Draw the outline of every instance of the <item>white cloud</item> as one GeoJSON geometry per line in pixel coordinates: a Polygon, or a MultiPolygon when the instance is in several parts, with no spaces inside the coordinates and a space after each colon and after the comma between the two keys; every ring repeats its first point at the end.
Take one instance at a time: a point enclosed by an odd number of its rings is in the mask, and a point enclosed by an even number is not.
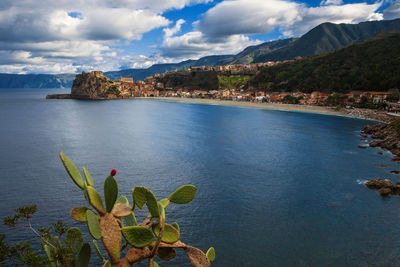
{"type": "Polygon", "coordinates": [[[392,19],[400,18],[400,1],[398,0],[396,1],[395,1],[386,9],[385,10],[383,15],[385,19],[391,20],[392,19]]]}
{"type": "MultiPolygon", "coordinates": [[[[142,0],[78,0],[74,1],[66,0],[40,0],[40,2],[27,0],[1,0],[0,5],[0,54],[5,56],[0,56],[0,71],[14,72],[42,70],[46,70],[52,73],[60,71],[76,71],[82,69],[100,68],[104,70],[116,69],[121,65],[120,60],[125,56],[134,60],[134,55],[130,56],[118,49],[118,45],[125,45],[133,40],[140,40],[143,34],[158,28],[168,26],[171,22],[161,14],[167,10],[183,8],[188,5],[213,2],[210,0],[156,0],[152,1],[142,0]],[[9,64],[18,64],[13,67],[9,64]]],[[[148,61],[141,60],[142,65],[149,65],[148,61]]]]}
{"type": "Polygon", "coordinates": [[[259,41],[248,38],[253,34],[262,34],[270,32],[277,28],[286,36],[300,36],[314,27],[324,22],[341,23],[357,23],[361,21],[383,19],[382,14],[377,12],[382,3],[368,4],[364,3],[354,4],[342,4],[342,0],[323,0],[320,7],[309,7],[304,4],[287,0],[226,0],[216,5],[205,13],[200,21],[194,22],[194,31],[176,36],[182,26],[182,21],[178,22],[173,28],[166,29],[161,50],[163,56],[179,58],[198,57],[213,54],[225,54],[236,53],[248,46],[260,43],[259,41]]]}
{"type": "Polygon", "coordinates": [[[320,24],[324,22],[341,23],[355,23],[368,20],[378,20],[383,19],[383,15],[377,12],[382,3],[369,4],[365,3],[353,4],[346,4],[340,5],[341,1],[335,0],[326,0],[320,3],[324,5],[317,7],[309,7],[304,4],[292,1],[280,0],[232,0],[221,2],[206,12],[203,18],[198,24],[199,30],[209,36],[216,37],[237,34],[258,34],[267,33],[278,27],[282,30],[293,34],[300,35],[320,24]]]}
{"type": "Polygon", "coordinates": [[[262,43],[258,40],[253,41],[249,38],[243,35],[233,35],[217,38],[209,39],[206,35],[199,31],[189,32],[179,36],[173,36],[178,33],[183,21],[178,21],[174,27],[169,29],[164,29],[164,39],[161,48],[162,56],[169,58],[181,59],[181,60],[189,58],[193,59],[208,55],[225,54],[234,54],[239,52],[248,46],[262,43]]]}
{"type": "Polygon", "coordinates": [[[322,0],[320,4],[321,6],[326,5],[342,5],[343,3],[343,1],[341,0],[323,0],[323,2],[322,0]]]}
{"type": "Polygon", "coordinates": [[[238,34],[258,34],[272,31],[277,26],[289,26],[301,19],[299,11],[302,5],[294,2],[279,0],[271,0],[267,1],[261,0],[236,0],[232,1],[224,1],[218,4],[206,12],[203,18],[198,24],[199,30],[209,36],[217,37],[238,34]]]}

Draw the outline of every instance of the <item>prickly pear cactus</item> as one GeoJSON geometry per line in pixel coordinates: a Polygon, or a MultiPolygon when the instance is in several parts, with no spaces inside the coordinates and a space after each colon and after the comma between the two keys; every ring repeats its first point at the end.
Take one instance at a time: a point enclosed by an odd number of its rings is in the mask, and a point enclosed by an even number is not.
{"type": "MultiPolygon", "coordinates": [[[[176,249],[183,249],[191,263],[197,267],[207,267],[215,258],[215,251],[212,247],[205,253],[199,249],[185,244],[180,241],[180,228],[178,223],[174,222],[170,224],[166,223],[166,209],[171,203],[178,204],[187,204],[193,200],[198,189],[192,185],[181,186],[166,198],[158,201],[153,192],[143,186],[138,186],[132,189],[132,207],[126,195],[118,197],[118,184],[115,176],[117,172],[114,168],[105,180],[104,187],[105,208],[99,194],[94,187],[94,180],[86,168],[83,169],[84,181],[79,171],[69,158],[60,152],[60,157],[66,170],[73,181],[83,192],[85,198],[96,212],[84,206],[73,208],[70,215],[74,220],[86,223],[90,233],[94,239],[93,243],[96,253],[105,266],[131,266],[145,260],[149,262],[148,266],[159,266],[154,260],[155,256],[167,261],[176,257],[176,249]],[[145,204],[150,213],[139,225],[134,214],[135,207],[142,209],[145,204]],[[108,255],[109,260],[103,256],[96,240],[101,240],[102,244],[108,255]],[[121,259],[121,253],[126,249],[125,257],[121,259]]],[[[73,239],[68,241],[71,248],[76,254],[76,266],[87,266],[90,259],[90,245],[81,240],[73,239]]],[[[44,245],[46,253],[50,259],[54,254],[48,246],[44,245]]],[[[68,231],[70,237],[79,235],[75,228],[68,231]]],[[[50,260],[50,266],[53,266],[50,260]]]]}

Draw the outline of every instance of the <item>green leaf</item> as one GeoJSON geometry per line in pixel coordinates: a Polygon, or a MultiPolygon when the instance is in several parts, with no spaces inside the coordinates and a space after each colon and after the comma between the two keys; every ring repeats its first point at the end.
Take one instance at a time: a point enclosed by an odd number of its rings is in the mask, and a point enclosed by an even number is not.
{"type": "Polygon", "coordinates": [[[176,222],[172,223],[171,226],[172,226],[179,232],[180,232],[180,228],[178,223],[176,222]]]}
{"type": "Polygon", "coordinates": [[[87,183],[87,185],[92,186],[94,186],[93,178],[92,177],[85,167],[84,166],[83,171],[84,175],[87,183]]]}
{"type": "Polygon", "coordinates": [[[159,267],[158,263],[154,261],[153,262],[153,267],[159,267]]]}
{"type": "Polygon", "coordinates": [[[80,173],[78,169],[74,164],[64,153],[60,152],[60,158],[65,168],[69,175],[72,179],[76,185],[82,189],[84,189],[84,182],[80,173]]]}
{"type": "Polygon", "coordinates": [[[96,214],[92,211],[90,210],[88,210],[86,211],[87,223],[89,231],[93,238],[97,239],[97,240],[101,238],[102,236],[99,221],[96,214]]]}
{"type": "MultiPolygon", "coordinates": [[[[177,229],[176,229],[172,226],[169,224],[165,224],[164,229],[164,231],[162,237],[162,241],[166,243],[170,243],[171,244],[177,242],[179,239],[180,235],[177,229]]],[[[153,224],[153,230],[154,234],[158,237],[160,230],[159,224],[155,224],[154,226],[153,224]]]]}
{"type": "Polygon", "coordinates": [[[191,185],[184,185],[179,188],[167,198],[173,203],[180,204],[184,204],[188,203],[193,200],[196,194],[197,190],[197,189],[195,186],[191,185]]]}
{"type": "Polygon", "coordinates": [[[91,186],[87,186],[87,191],[89,198],[89,202],[99,213],[104,214],[105,212],[101,197],[100,196],[98,192],[92,187],[91,186]]]}
{"type": "Polygon", "coordinates": [[[86,216],[86,210],[90,209],[89,208],[82,206],[84,207],[75,207],[71,210],[70,215],[74,220],[81,222],[85,222],[87,221],[86,216]]]}
{"type": "Polygon", "coordinates": [[[104,184],[104,194],[106,207],[106,211],[109,212],[112,210],[116,200],[118,196],[118,185],[116,179],[112,176],[108,176],[105,181],[104,184]]]}
{"type": "Polygon", "coordinates": [[[87,267],[89,264],[91,253],[90,246],[88,243],[84,243],[82,247],[79,252],[78,257],[77,267],[87,267]]]}
{"type": "Polygon", "coordinates": [[[215,251],[214,247],[210,247],[207,252],[206,255],[206,256],[210,261],[211,262],[215,260],[216,254],[215,256],[215,251]]]}
{"type": "Polygon", "coordinates": [[[145,227],[141,226],[130,226],[126,227],[120,228],[124,237],[130,245],[140,248],[140,247],[144,247],[148,245],[154,240],[154,236],[153,232],[149,229],[145,227]]]}
{"type": "Polygon", "coordinates": [[[106,260],[102,255],[99,247],[97,243],[97,240],[94,239],[93,242],[93,244],[95,248],[96,253],[100,259],[104,264],[106,261],[106,260]]]}
{"type": "Polygon", "coordinates": [[[66,238],[64,242],[66,243],[68,247],[72,250],[73,254],[77,254],[80,250],[83,244],[83,237],[81,232],[78,228],[74,227],[72,227],[68,229],[66,233],[66,238]]]}

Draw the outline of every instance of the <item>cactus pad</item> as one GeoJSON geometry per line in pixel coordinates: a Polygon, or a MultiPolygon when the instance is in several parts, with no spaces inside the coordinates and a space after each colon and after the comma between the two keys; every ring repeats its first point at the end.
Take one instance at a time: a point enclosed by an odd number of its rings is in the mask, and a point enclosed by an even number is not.
{"type": "Polygon", "coordinates": [[[84,189],[84,182],[80,173],[78,169],[74,164],[64,153],[60,152],[60,158],[65,168],[69,175],[72,179],[76,185],[82,189],[84,189]]]}
{"type": "Polygon", "coordinates": [[[79,252],[77,260],[77,267],[87,267],[89,264],[91,253],[90,246],[88,243],[84,243],[79,252]]]}
{"type": "Polygon", "coordinates": [[[102,236],[99,221],[96,214],[92,211],[90,209],[86,211],[87,223],[89,231],[93,238],[98,239],[100,239],[102,236]]]}
{"type": "Polygon", "coordinates": [[[129,201],[126,196],[121,196],[116,200],[115,204],[121,203],[123,204],[130,205],[129,202],[129,201]]]}
{"type": "Polygon", "coordinates": [[[211,262],[215,260],[216,254],[215,256],[215,251],[214,247],[210,247],[207,252],[206,255],[206,256],[210,261],[211,262]]]}
{"type": "Polygon", "coordinates": [[[207,257],[204,253],[204,252],[197,248],[189,246],[188,246],[184,248],[184,250],[187,256],[192,264],[197,267],[207,267],[211,266],[210,260],[207,257]]]}
{"type": "Polygon", "coordinates": [[[157,199],[151,191],[145,187],[140,186],[135,188],[133,191],[133,197],[136,204],[139,208],[140,208],[144,207],[143,206],[145,202],[147,206],[150,213],[152,217],[158,218],[160,215],[157,199]]]}
{"type": "Polygon", "coordinates": [[[196,194],[197,190],[197,189],[195,186],[191,185],[184,185],[179,188],[167,198],[173,203],[180,204],[185,204],[191,202],[194,198],[196,194]]]}
{"type": "Polygon", "coordinates": [[[87,221],[86,216],[86,210],[90,209],[89,208],[82,206],[84,207],[75,207],[71,210],[70,215],[74,220],[81,222],[85,222],[87,221]]]}
{"type": "MultiPolygon", "coordinates": [[[[162,241],[166,243],[172,243],[170,244],[177,242],[179,239],[180,235],[177,229],[176,229],[172,226],[168,224],[165,224],[164,229],[164,231],[162,237],[162,241]]],[[[155,224],[154,226],[153,224],[153,231],[156,236],[160,235],[159,234],[160,230],[159,224],[155,224]]]]}
{"type": "Polygon", "coordinates": [[[171,226],[172,226],[179,232],[180,232],[180,228],[178,223],[176,222],[172,223],[171,226]]]}
{"type": "Polygon", "coordinates": [[[164,209],[170,204],[170,200],[168,199],[163,199],[158,202],[163,206],[164,209]]]}
{"type": "Polygon", "coordinates": [[[120,226],[117,219],[112,216],[109,212],[100,218],[100,225],[102,236],[102,240],[104,247],[107,251],[107,252],[110,257],[112,265],[118,263],[120,259],[121,245],[121,239],[122,239],[120,226]]]}
{"type": "Polygon", "coordinates": [[[93,178],[92,177],[85,167],[84,166],[83,171],[84,175],[87,183],[87,185],[92,186],[94,186],[93,178]]]}
{"type": "Polygon", "coordinates": [[[154,236],[153,232],[149,229],[145,227],[141,226],[129,226],[127,227],[121,228],[122,233],[124,237],[130,245],[140,248],[148,245],[154,240],[154,236]]]}
{"type": "Polygon", "coordinates": [[[111,213],[116,217],[124,217],[128,216],[132,214],[132,210],[130,206],[126,204],[118,203],[114,206],[114,207],[111,213]]]}
{"type": "Polygon", "coordinates": [[[163,247],[159,247],[157,251],[157,255],[160,259],[168,261],[176,257],[176,250],[173,248],[163,247]]]}
{"type": "Polygon", "coordinates": [[[65,242],[70,249],[71,247],[72,252],[75,254],[77,254],[80,250],[83,244],[83,237],[81,232],[78,228],[74,227],[72,227],[68,229],[66,233],[66,237],[65,242]]]}
{"type": "Polygon", "coordinates": [[[118,185],[115,178],[112,176],[108,176],[105,181],[104,184],[104,194],[106,207],[106,211],[109,212],[112,210],[116,200],[117,200],[118,194],[118,185]]]}
{"type": "Polygon", "coordinates": [[[106,261],[106,260],[102,255],[99,247],[97,243],[97,240],[94,239],[93,242],[93,244],[95,248],[96,253],[102,262],[105,263],[106,261]]]}
{"type": "Polygon", "coordinates": [[[132,191],[133,200],[135,204],[140,208],[138,209],[142,209],[144,204],[146,203],[146,196],[147,188],[141,186],[139,187],[135,187],[132,191]]]}
{"type": "Polygon", "coordinates": [[[104,214],[105,212],[101,197],[100,196],[96,190],[92,187],[91,186],[87,186],[87,192],[89,197],[89,201],[93,208],[101,214],[104,214]]]}

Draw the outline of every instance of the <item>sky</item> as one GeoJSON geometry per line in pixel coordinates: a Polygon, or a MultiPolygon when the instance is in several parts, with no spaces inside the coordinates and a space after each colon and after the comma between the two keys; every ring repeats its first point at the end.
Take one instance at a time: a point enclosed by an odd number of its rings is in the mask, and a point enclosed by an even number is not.
{"type": "Polygon", "coordinates": [[[198,58],[209,55],[236,54],[251,45],[256,45],[267,41],[300,36],[319,24],[326,22],[339,23],[358,23],[363,21],[384,20],[400,18],[400,0],[359,1],[347,0],[312,0],[308,1],[290,0],[100,0],[0,0],[0,73],[78,73],[84,71],[100,70],[105,71],[133,68],[146,68],[157,63],[169,63],[198,58]]]}

